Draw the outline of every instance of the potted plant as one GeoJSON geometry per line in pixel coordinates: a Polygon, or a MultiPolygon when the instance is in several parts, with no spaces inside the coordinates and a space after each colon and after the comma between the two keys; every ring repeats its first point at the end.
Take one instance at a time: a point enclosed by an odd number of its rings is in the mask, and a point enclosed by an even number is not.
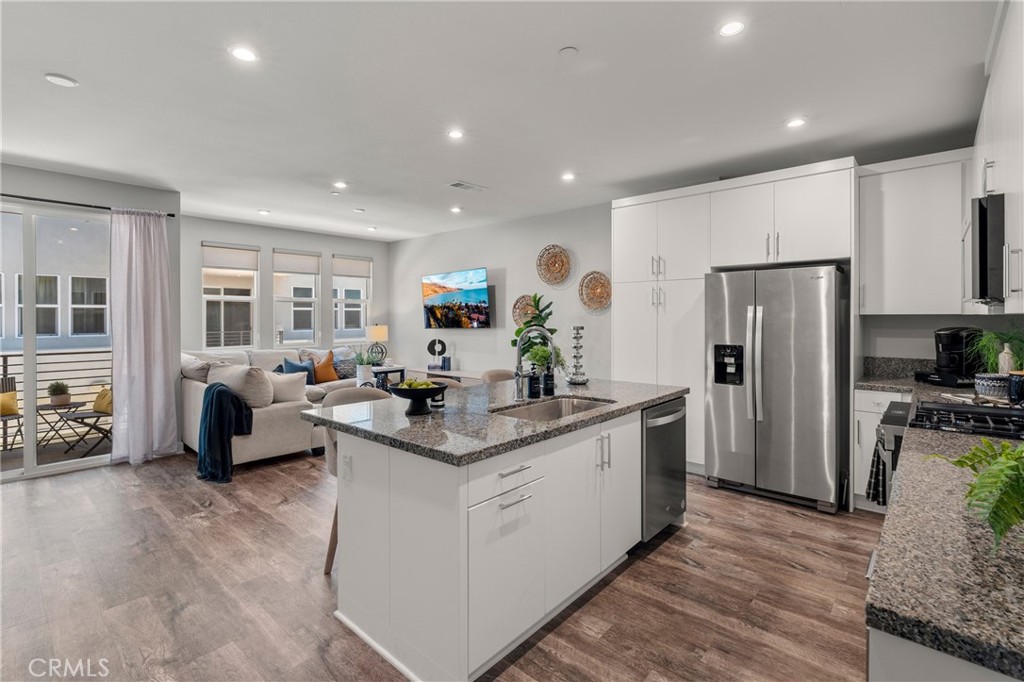
{"type": "MultiPolygon", "coordinates": [[[[547,346],[547,340],[539,335],[530,335],[522,344],[523,357],[542,368],[550,364],[559,369],[565,371],[565,362],[559,347],[554,345],[554,363],[551,362],[551,354],[547,346]],[[545,351],[535,356],[530,355],[536,348],[545,351]],[[539,362],[534,357],[541,358],[539,362]]],[[[526,328],[533,326],[544,327],[553,338],[558,329],[547,327],[547,322],[553,314],[551,310],[552,303],[543,304],[543,296],[535,293],[532,297],[531,305],[534,312],[516,330],[510,344],[514,349],[520,337],[526,328]]]]}
{"type": "Polygon", "coordinates": [[[967,356],[982,370],[974,376],[976,391],[980,396],[1005,398],[1008,392],[1009,376],[999,373],[999,355],[1007,345],[1014,358],[1014,367],[1019,370],[1024,364],[1024,332],[1016,328],[1003,332],[986,330],[976,337],[967,349],[967,356]]]}
{"type": "Polygon", "coordinates": [[[372,359],[366,350],[361,348],[355,352],[354,359],[356,366],[356,378],[357,386],[361,386],[365,383],[374,383],[374,379],[372,371],[372,359]]]}
{"type": "Polygon", "coordinates": [[[48,385],[47,392],[50,398],[50,403],[55,406],[65,406],[69,404],[71,396],[69,388],[66,383],[59,381],[54,381],[48,385]]]}

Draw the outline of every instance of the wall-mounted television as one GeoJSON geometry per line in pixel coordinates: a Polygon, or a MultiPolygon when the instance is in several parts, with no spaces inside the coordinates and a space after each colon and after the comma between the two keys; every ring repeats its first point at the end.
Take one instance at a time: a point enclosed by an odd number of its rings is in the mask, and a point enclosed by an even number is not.
{"type": "Polygon", "coordinates": [[[471,269],[430,275],[422,277],[422,292],[424,321],[426,329],[451,328],[490,328],[489,298],[486,268],[471,269]]]}

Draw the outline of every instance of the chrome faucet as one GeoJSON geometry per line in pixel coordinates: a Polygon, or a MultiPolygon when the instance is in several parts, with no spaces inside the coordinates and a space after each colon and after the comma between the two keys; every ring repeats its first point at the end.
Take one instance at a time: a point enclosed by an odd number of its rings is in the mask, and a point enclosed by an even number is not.
{"type": "Polygon", "coordinates": [[[553,354],[554,352],[554,343],[551,335],[546,328],[539,326],[531,326],[524,329],[518,338],[516,345],[516,353],[515,384],[514,402],[524,402],[523,381],[528,379],[533,373],[524,373],[522,365],[522,345],[525,339],[530,335],[534,333],[538,333],[545,337],[553,354]]]}

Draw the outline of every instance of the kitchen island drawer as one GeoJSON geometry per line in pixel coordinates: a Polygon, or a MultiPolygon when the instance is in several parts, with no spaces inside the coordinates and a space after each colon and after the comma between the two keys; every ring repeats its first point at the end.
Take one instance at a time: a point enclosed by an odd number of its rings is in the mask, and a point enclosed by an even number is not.
{"type": "Polygon", "coordinates": [[[531,445],[514,451],[473,463],[468,466],[468,496],[467,505],[471,506],[514,489],[544,476],[545,454],[551,450],[551,443],[561,440],[560,439],[531,445]]]}

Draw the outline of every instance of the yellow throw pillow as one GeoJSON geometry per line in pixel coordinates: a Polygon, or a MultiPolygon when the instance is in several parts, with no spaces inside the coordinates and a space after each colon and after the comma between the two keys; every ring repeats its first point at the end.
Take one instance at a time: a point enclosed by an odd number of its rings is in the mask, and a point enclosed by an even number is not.
{"type": "Polygon", "coordinates": [[[314,378],[316,384],[338,380],[338,376],[334,368],[334,364],[333,351],[329,350],[324,358],[314,364],[314,378]]]}
{"type": "Polygon", "coordinates": [[[112,392],[110,388],[102,388],[96,396],[93,406],[93,411],[108,414],[112,414],[113,409],[112,402],[112,392]]]}
{"type": "Polygon", "coordinates": [[[14,391],[6,393],[0,394],[0,416],[8,416],[19,415],[20,413],[17,406],[17,395],[14,391]]]}

